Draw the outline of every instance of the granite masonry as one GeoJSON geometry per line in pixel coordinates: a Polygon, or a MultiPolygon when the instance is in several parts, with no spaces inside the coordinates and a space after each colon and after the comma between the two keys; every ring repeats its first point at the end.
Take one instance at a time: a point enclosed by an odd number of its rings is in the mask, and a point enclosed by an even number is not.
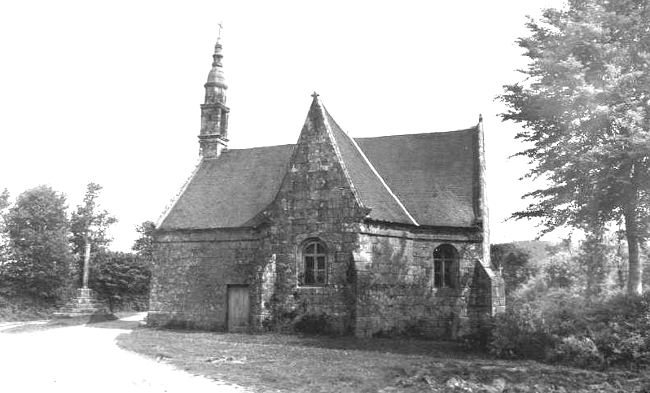
{"type": "Polygon", "coordinates": [[[505,309],[503,279],[492,268],[489,257],[489,238],[482,123],[464,130],[370,138],[352,138],[337,125],[315,93],[297,144],[245,149],[227,149],[227,127],[226,86],[221,61],[221,44],[216,43],[213,65],[208,77],[199,138],[201,161],[181,192],[159,220],[155,234],[156,250],[148,324],[155,326],[184,327],[213,330],[251,331],[303,325],[316,321],[324,331],[361,336],[409,334],[438,338],[457,338],[485,326],[493,315],[505,309]]]}

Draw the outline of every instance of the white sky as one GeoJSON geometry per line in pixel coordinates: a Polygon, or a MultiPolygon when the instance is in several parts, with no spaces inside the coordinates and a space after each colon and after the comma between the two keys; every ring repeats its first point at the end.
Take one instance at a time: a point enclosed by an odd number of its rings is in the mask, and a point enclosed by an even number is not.
{"type": "Polygon", "coordinates": [[[87,182],[94,181],[104,186],[99,203],[121,221],[112,230],[114,250],[128,250],[136,237],[135,226],[146,220],[156,221],[197,164],[200,109],[219,22],[223,21],[222,43],[228,92],[230,148],[294,143],[298,138],[315,90],[339,125],[354,137],[456,130],[473,126],[483,113],[486,136],[488,185],[493,243],[534,238],[538,231],[531,222],[502,222],[514,211],[527,206],[519,197],[535,185],[516,180],[526,171],[525,159],[506,159],[522,148],[513,138],[519,126],[501,122],[497,115],[505,108],[494,100],[502,85],[522,80],[514,70],[527,64],[515,42],[517,37],[527,35],[525,15],[539,15],[541,7],[562,6],[562,0],[428,1],[227,1],[39,1],[8,1],[0,3],[0,190],[7,187],[13,197],[42,183],[66,194],[71,208],[81,203],[87,182]]]}

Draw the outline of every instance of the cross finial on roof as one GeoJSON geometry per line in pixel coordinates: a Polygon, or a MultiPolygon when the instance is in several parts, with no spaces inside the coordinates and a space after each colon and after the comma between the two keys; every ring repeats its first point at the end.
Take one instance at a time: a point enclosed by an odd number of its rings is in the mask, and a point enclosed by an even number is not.
{"type": "Polygon", "coordinates": [[[218,36],[218,40],[216,41],[219,41],[221,36],[221,31],[223,27],[222,24],[221,20],[218,24],[219,30],[218,36]]]}
{"type": "Polygon", "coordinates": [[[319,94],[314,91],[314,93],[310,96],[313,97],[314,99],[320,96],[319,95],[319,94]]]}

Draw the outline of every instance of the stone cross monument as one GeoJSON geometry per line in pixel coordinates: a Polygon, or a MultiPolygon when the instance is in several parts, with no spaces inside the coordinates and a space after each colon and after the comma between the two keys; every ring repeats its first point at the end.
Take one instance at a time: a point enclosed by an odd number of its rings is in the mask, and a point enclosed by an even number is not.
{"type": "Polygon", "coordinates": [[[95,314],[109,314],[108,310],[105,304],[97,300],[92,290],[88,287],[89,281],[90,259],[91,243],[88,235],[85,235],[85,241],[84,260],[82,282],[82,287],[77,289],[76,297],[69,300],[67,304],[54,314],[58,317],[68,317],[87,316],[95,314]]]}

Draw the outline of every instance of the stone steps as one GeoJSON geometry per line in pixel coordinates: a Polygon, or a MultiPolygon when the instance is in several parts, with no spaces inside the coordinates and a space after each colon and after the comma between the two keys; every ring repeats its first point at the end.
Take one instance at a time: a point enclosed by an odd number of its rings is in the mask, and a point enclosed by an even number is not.
{"type": "Polygon", "coordinates": [[[79,288],[77,291],[76,297],[72,298],[62,307],[58,311],[54,313],[54,317],[72,317],[85,316],[99,314],[110,314],[107,306],[102,302],[97,300],[93,291],[88,288],[79,288]]]}

